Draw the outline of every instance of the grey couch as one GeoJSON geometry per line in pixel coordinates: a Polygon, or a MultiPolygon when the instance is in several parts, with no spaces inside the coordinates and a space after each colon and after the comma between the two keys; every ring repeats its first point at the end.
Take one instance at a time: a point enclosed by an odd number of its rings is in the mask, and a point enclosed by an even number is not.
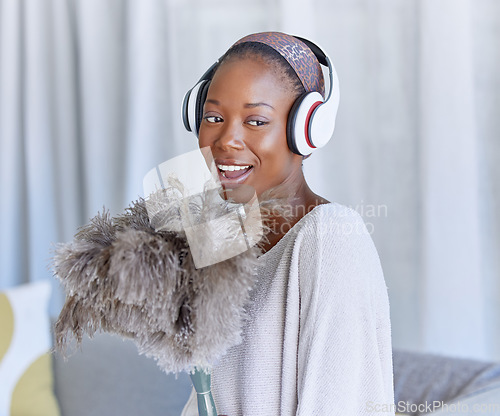
{"type": "Polygon", "coordinates": [[[66,360],[56,352],[53,356],[55,391],[63,416],[179,416],[191,390],[191,382],[187,374],[181,374],[177,377],[163,373],[152,359],[139,355],[133,342],[108,334],[98,334],[92,339],[84,338],[81,348],[70,354],[66,360]]]}
{"type": "Polygon", "coordinates": [[[395,405],[397,411],[405,414],[420,415],[431,412],[436,416],[481,415],[500,416],[500,363],[472,360],[398,350],[393,351],[395,405]]]}
{"type": "MultiPolygon", "coordinates": [[[[130,341],[124,341],[119,337],[106,334],[99,334],[91,340],[85,339],[81,348],[66,361],[58,354],[54,354],[55,390],[63,416],[179,416],[190,393],[191,385],[188,375],[183,374],[178,376],[168,375],[161,372],[154,361],[138,354],[135,345],[130,341]]],[[[491,415],[500,415],[500,364],[461,359],[396,350],[393,355],[396,411],[413,415],[425,414],[429,409],[429,404],[436,403],[470,402],[475,403],[498,402],[497,411],[491,406],[486,413],[476,413],[470,405],[470,412],[464,413],[463,405],[459,413],[454,413],[447,409],[446,415],[484,414],[491,415]]],[[[440,413],[434,405],[435,414],[440,413]]]]}

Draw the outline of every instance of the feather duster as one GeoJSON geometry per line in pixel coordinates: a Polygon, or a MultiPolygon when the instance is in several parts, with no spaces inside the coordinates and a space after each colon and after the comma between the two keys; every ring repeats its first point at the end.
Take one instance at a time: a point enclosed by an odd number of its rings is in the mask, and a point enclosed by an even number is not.
{"type": "Polygon", "coordinates": [[[257,259],[261,251],[256,244],[270,229],[268,220],[279,211],[284,199],[277,198],[280,192],[271,191],[256,208],[260,218],[253,218],[248,214],[242,236],[241,215],[233,215],[243,207],[221,198],[217,190],[208,190],[194,197],[185,198],[182,185],[171,178],[168,187],[154,193],[146,200],[142,198],[132,203],[123,214],[113,217],[105,209],[80,228],[73,241],[57,245],[53,261],[53,269],[66,291],[66,300],[55,326],[56,348],[64,353],[70,339],[74,338],[79,345],[84,333],[92,337],[96,331],[106,331],[130,338],[135,342],[140,353],[155,359],[164,372],[207,371],[232,346],[240,342],[240,333],[250,290],[254,284],[257,259]],[[193,252],[194,245],[188,241],[190,233],[194,235],[199,258],[205,251],[221,261],[206,262],[206,256],[202,262],[205,267],[197,267],[193,252]],[[240,245],[243,240],[248,245],[236,255],[227,254],[227,250],[240,245]]]}

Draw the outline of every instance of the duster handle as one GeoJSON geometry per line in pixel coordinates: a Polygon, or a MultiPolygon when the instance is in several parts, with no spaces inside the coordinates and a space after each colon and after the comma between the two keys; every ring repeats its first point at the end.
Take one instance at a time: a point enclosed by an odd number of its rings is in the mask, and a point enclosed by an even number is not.
{"type": "Polygon", "coordinates": [[[217,413],[214,400],[211,391],[211,374],[203,371],[199,371],[196,367],[194,372],[190,374],[191,379],[194,387],[197,394],[197,398],[198,410],[199,416],[217,416],[217,413]]]}

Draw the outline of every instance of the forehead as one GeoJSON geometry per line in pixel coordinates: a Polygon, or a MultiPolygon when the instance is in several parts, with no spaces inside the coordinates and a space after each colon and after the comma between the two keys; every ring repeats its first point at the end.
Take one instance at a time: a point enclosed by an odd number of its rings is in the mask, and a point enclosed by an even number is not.
{"type": "Polygon", "coordinates": [[[269,63],[258,57],[252,58],[246,57],[244,58],[236,58],[223,62],[213,76],[208,93],[209,96],[213,94],[233,95],[252,94],[274,96],[284,96],[287,98],[293,95],[290,89],[290,83],[276,64],[269,63]]]}

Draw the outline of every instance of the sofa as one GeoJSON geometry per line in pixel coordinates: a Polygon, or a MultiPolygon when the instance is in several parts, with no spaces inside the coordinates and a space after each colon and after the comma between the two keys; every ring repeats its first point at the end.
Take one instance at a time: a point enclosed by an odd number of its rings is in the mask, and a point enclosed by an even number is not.
{"type": "Polygon", "coordinates": [[[483,415],[500,416],[500,363],[450,357],[441,355],[399,350],[395,349],[393,353],[395,404],[397,413],[413,415],[422,415],[430,413],[434,416],[483,415]]]}
{"type": "Polygon", "coordinates": [[[58,353],[53,353],[54,389],[63,416],[179,416],[191,390],[191,382],[187,374],[182,373],[176,376],[162,372],[156,364],[154,360],[138,354],[135,344],[129,340],[124,340],[115,335],[102,333],[95,335],[92,339],[84,338],[81,346],[64,358],[58,353]]]}
{"type": "MultiPolygon", "coordinates": [[[[81,346],[66,359],[57,353],[53,354],[53,363],[55,383],[54,388],[63,416],[179,416],[190,393],[191,383],[186,373],[177,376],[164,374],[152,359],[139,355],[133,342],[105,333],[96,335],[93,339],[85,338],[81,346]]],[[[395,398],[395,411],[402,414],[421,415],[431,412],[436,415],[500,415],[500,363],[493,363],[399,350],[395,350],[393,355],[395,398]]],[[[376,415],[382,409],[373,407],[372,412],[376,415]]]]}

